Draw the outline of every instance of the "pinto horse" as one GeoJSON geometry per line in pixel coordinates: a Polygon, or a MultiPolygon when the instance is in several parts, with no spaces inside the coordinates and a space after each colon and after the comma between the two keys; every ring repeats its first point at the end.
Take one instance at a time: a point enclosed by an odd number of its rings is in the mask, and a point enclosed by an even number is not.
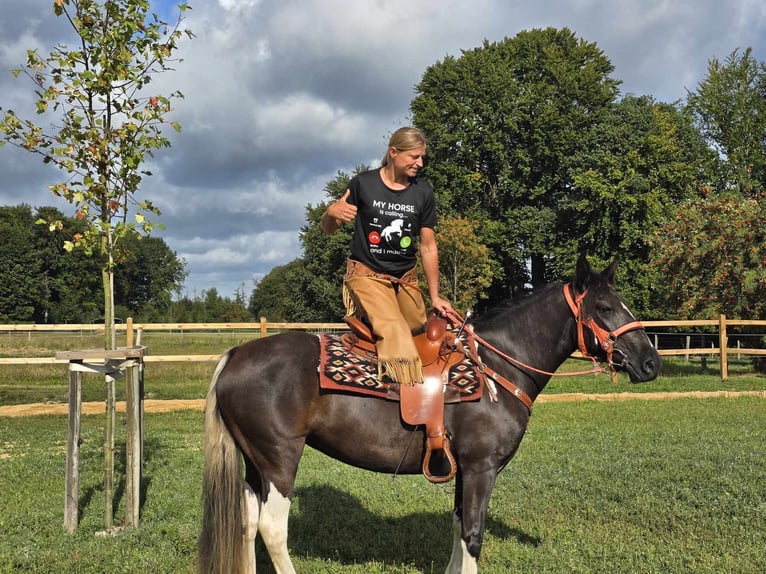
{"type": "MultiPolygon", "coordinates": [[[[199,569],[206,574],[254,573],[255,569],[255,537],[260,533],[278,574],[295,573],[287,547],[288,515],[297,469],[306,444],[344,463],[381,473],[420,474],[426,440],[424,428],[403,423],[397,402],[321,390],[318,383],[319,337],[304,332],[287,332],[241,344],[225,353],[217,366],[208,391],[205,420],[203,499],[203,523],[199,543],[199,569]]],[[[486,399],[445,405],[444,420],[457,466],[453,522],[453,546],[446,574],[474,574],[478,566],[489,500],[498,475],[515,454],[526,431],[531,409],[518,396],[534,401],[557,368],[577,349],[597,360],[608,362],[613,369],[627,372],[633,383],[656,379],[662,362],[642,327],[613,288],[616,260],[602,273],[594,273],[583,256],[578,261],[574,280],[566,285],[554,284],[485,313],[468,326],[479,342],[479,356],[484,366],[517,387],[516,393],[496,388],[495,400],[486,399]]]]}

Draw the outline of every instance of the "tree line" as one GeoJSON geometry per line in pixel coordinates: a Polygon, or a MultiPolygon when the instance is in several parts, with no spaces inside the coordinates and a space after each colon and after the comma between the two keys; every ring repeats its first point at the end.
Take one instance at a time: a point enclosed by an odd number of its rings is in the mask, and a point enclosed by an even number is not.
{"type": "MultiPolygon", "coordinates": [[[[720,313],[743,318],[763,318],[766,305],[766,96],[766,66],[754,58],[750,49],[733,51],[725,60],[710,59],[707,75],[684,101],[663,103],[649,95],[621,94],[612,64],[597,45],[576,37],[570,30],[549,28],[526,31],[437,62],[424,71],[410,106],[412,123],[427,132],[429,147],[423,174],[435,187],[440,215],[438,230],[442,291],[459,310],[482,310],[550,281],[569,279],[579,252],[586,252],[596,267],[619,257],[619,290],[642,318],[714,318],[720,313]]],[[[306,206],[306,224],[299,230],[303,256],[272,270],[246,295],[244,285],[233,298],[221,297],[214,287],[193,298],[179,296],[186,276],[185,263],[160,238],[129,235],[114,268],[115,315],[153,322],[250,321],[263,315],[272,321],[339,321],[344,314],[340,292],[350,236],[348,226],[330,237],[321,232],[319,221],[328,204],[342,195],[351,176],[372,166],[360,165],[350,174],[339,172],[325,187],[326,201],[306,206]]],[[[0,286],[0,322],[81,323],[103,319],[99,255],[85,250],[64,251],[67,242],[85,232],[83,219],[65,217],[53,207],[0,207],[0,227],[6,240],[0,248],[0,267],[6,280],[0,286]]]]}
{"type": "MultiPolygon", "coordinates": [[[[87,323],[103,321],[103,287],[100,274],[101,262],[98,253],[82,250],[64,251],[63,244],[85,224],[75,217],[67,217],[54,207],[42,207],[34,210],[27,204],[0,207],[0,274],[4,279],[0,284],[0,323],[87,323]],[[64,226],[48,226],[48,221],[62,221],[64,226]]],[[[247,309],[244,289],[239,289],[234,298],[222,297],[214,287],[192,298],[180,296],[186,275],[186,262],[170,249],[162,237],[126,237],[121,259],[115,269],[114,287],[116,317],[124,321],[128,316],[143,322],[232,322],[253,320],[247,309]]]]}
{"type": "MultiPolygon", "coordinates": [[[[411,104],[412,123],[425,131],[430,140],[423,174],[435,187],[440,215],[438,230],[443,291],[460,310],[480,310],[554,280],[568,280],[579,252],[587,252],[597,267],[619,257],[619,290],[642,318],[711,318],[721,313],[742,318],[762,318],[766,309],[766,101],[766,67],[754,59],[751,49],[733,51],[726,60],[710,59],[707,76],[683,102],[662,103],[649,95],[619,94],[620,82],[612,77],[614,67],[597,45],[576,37],[570,30],[549,28],[526,31],[437,62],[424,72],[411,104]]],[[[341,172],[325,186],[326,200],[306,208],[307,222],[300,232],[303,256],[271,271],[254,288],[249,305],[250,313],[277,321],[337,321],[344,315],[339,293],[350,232],[348,228],[328,237],[320,231],[319,218],[329,203],[341,197],[351,176],[370,167],[361,165],[351,175],[341,172]]]]}

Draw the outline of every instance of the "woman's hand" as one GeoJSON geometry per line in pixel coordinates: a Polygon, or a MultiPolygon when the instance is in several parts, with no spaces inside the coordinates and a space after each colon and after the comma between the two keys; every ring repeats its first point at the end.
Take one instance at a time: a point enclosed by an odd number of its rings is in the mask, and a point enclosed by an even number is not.
{"type": "Polygon", "coordinates": [[[357,207],[351,204],[346,201],[350,193],[348,188],[340,199],[329,206],[327,210],[330,216],[341,222],[350,222],[355,219],[357,212],[357,207]]]}
{"type": "Polygon", "coordinates": [[[453,309],[451,303],[447,300],[437,295],[432,301],[432,306],[440,315],[445,316],[446,312],[453,309]]]}
{"type": "Polygon", "coordinates": [[[357,213],[357,207],[351,204],[346,201],[350,193],[349,188],[338,201],[331,203],[321,217],[321,227],[325,233],[332,234],[344,223],[353,221],[357,213]]]}

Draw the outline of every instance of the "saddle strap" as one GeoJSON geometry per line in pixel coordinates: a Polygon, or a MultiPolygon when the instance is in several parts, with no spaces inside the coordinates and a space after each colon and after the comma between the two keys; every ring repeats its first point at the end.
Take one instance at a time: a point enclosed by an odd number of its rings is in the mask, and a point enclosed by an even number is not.
{"type": "Polygon", "coordinates": [[[530,413],[532,409],[533,401],[525,391],[508,379],[500,374],[489,366],[485,365],[478,354],[478,344],[472,329],[468,328],[465,332],[467,340],[463,347],[465,353],[468,357],[476,366],[476,372],[484,384],[487,384],[486,377],[499,384],[524,404],[530,413]]]}
{"type": "Polygon", "coordinates": [[[401,414],[404,422],[413,426],[424,425],[426,434],[426,450],[422,464],[422,471],[427,480],[436,483],[447,482],[455,476],[457,469],[455,460],[450,448],[450,442],[446,435],[444,423],[444,385],[438,373],[429,375],[427,367],[423,383],[408,385],[399,385],[401,414]],[[431,456],[434,451],[441,452],[449,464],[449,471],[443,475],[435,475],[430,470],[431,456]]]}
{"type": "Polygon", "coordinates": [[[525,391],[506,378],[487,366],[483,366],[483,372],[495,382],[499,384],[525,405],[530,413],[532,409],[533,401],[525,391]]]}

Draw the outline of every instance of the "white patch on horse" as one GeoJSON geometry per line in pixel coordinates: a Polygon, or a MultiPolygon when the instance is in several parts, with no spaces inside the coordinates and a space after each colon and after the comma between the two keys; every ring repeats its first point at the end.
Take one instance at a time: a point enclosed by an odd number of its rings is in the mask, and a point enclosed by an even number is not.
{"type": "Polygon", "coordinates": [[[246,501],[245,538],[245,559],[247,560],[246,567],[246,571],[255,574],[256,570],[255,555],[255,541],[257,536],[260,513],[260,502],[257,496],[248,483],[246,484],[244,494],[246,501]]]}
{"type": "MultiPolygon", "coordinates": [[[[636,318],[624,302],[620,302],[622,306],[631,318],[634,321],[638,320],[636,318]]],[[[654,347],[653,343],[652,342],[647,333],[645,333],[645,336],[647,340],[652,347],[654,347]]]]}
{"type": "Polygon", "coordinates": [[[450,561],[444,574],[478,574],[478,560],[469,554],[465,541],[462,538],[462,532],[461,521],[456,514],[453,514],[453,543],[450,561]]]}
{"type": "Polygon", "coordinates": [[[287,547],[288,527],[288,518],[291,502],[289,498],[282,496],[274,485],[270,483],[266,500],[261,507],[258,529],[263,539],[277,574],[295,574],[295,570],[289,556],[287,547]]]}
{"type": "Polygon", "coordinates": [[[631,319],[635,321],[636,319],[632,312],[630,310],[624,302],[621,302],[621,305],[631,318],[631,319]]]}

